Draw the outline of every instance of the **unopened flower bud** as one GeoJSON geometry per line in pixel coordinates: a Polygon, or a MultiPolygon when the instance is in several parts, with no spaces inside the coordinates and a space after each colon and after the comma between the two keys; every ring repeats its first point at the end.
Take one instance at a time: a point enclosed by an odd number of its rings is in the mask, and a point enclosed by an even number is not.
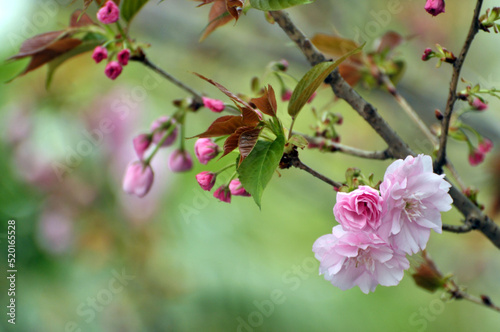
{"type": "Polygon", "coordinates": [[[174,172],[183,172],[191,170],[193,166],[193,163],[192,158],[188,151],[184,150],[175,150],[170,156],[168,162],[169,169],[174,172]]]}
{"type": "Polygon", "coordinates": [[[286,90],[282,90],[281,94],[281,98],[283,102],[289,101],[290,100],[292,95],[292,91],[287,89],[286,90]]]}
{"type": "Polygon", "coordinates": [[[93,59],[96,63],[100,63],[102,60],[107,59],[108,55],[107,49],[106,48],[101,46],[97,46],[94,50],[92,56],[93,59]]]}
{"type": "Polygon", "coordinates": [[[230,203],[231,201],[231,193],[228,187],[226,186],[221,186],[215,191],[213,196],[223,202],[230,203]]]}
{"type": "Polygon", "coordinates": [[[421,58],[423,61],[427,61],[431,58],[432,58],[435,53],[430,48],[426,48],[423,53],[421,58]]]}
{"type": "Polygon", "coordinates": [[[488,107],[488,105],[479,98],[477,97],[475,97],[470,104],[473,108],[479,111],[482,111],[487,109],[488,107]]]}
{"type": "Polygon", "coordinates": [[[105,71],[105,75],[109,78],[113,80],[114,80],[120,75],[122,71],[122,67],[119,63],[115,61],[110,61],[106,66],[105,71]]]}
{"type": "Polygon", "coordinates": [[[209,109],[214,112],[218,113],[222,112],[225,108],[223,101],[215,99],[208,98],[206,97],[202,97],[203,102],[205,107],[209,109]]]}
{"type": "Polygon", "coordinates": [[[412,276],[415,282],[418,286],[427,290],[433,292],[441,288],[446,284],[447,278],[443,276],[434,263],[427,255],[425,251],[422,252],[422,257],[424,260],[415,270],[412,276]]]}
{"type": "Polygon", "coordinates": [[[229,187],[231,194],[231,195],[238,196],[243,196],[247,197],[251,196],[243,187],[239,179],[235,179],[230,182],[229,187]]]}
{"type": "Polygon", "coordinates": [[[136,153],[140,160],[142,160],[145,152],[148,148],[150,145],[152,141],[151,135],[145,134],[140,134],[133,139],[133,143],[134,149],[136,153]]]}
{"type": "Polygon", "coordinates": [[[437,120],[442,121],[444,117],[444,116],[440,110],[436,109],[435,110],[435,118],[436,116],[437,120]]]}
{"type": "Polygon", "coordinates": [[[469,152],[469,154],[468,159],[471,166],[476,166],[480,164],[484,161],[485,155],[484,153],[483,153],[479,150],[475,148],[472,148],[469,152]]]}
{"type": "MultiPolygon", "coordinates": [[[[161,116],[152,123],[150,128],[153,135],[152,139],[153,143],[158,144],[171,126],[176,126],[176,121],[167,116],[161,116]]],[[[176,127],[163,142],[161,146],[163,147],[167,147],[173,144],[177,137],[178,131],[176,127]]]]}
{"type": "Polygon", "coordinates": [[[212,172],[204,171],[196,175],[196,179],[199,184],[203,190],[208,191],[210,191],[213,187],[215,183],[216,179],[216,174],[212,172]]]}
{"type": "Polygon", "coordinates": [[[139,197],[145,196],[149,191],[153,183],[154,178],[154,174],[152,169],[150,165],[146,165],[139,161],[134,161],[128,165],[123,180],[123,189],[126,193],[135,195],[139,197]]]}
{"type": "Polygon", "coordinates": [[[485,154],[491,151],[493,147],[493,144],[491,140],[487,138],[484,138],[479,142],[478,149],[481,153],[485,154]]]}
{"type": "Polygon", "coordinates": [[[119,20],[120,11],[117,5],[112,1],[107,1],[105,5],[98,10],[97,15],[97,19],[101,22],[105,24],[109,24],[114,23],[119,20]]]}
{"type": "Polygon", "coordinates": [[[117,55],[117,59],[119,63],[123,66],[127,65],[129,60],[130,56],[131,53],[129,49],[122,49],[117,55]]]}
{"type": "Polygon", "coordinates": [[[424,7],[426,11],[430,14],[434,16],[436,16],[441,13],[445,13],[445,1],[443,0],[427,0],[425,7],[424,7]]]}
{"type": "Polygon", "coordinates": [[[194,146],[195,154],[197,158],[201,164],[206,164],[215,157],[219,154],[220,150],[219,145],[215,144],[213,140],[209,138],[201,138],[196,141],[194,146]]]}

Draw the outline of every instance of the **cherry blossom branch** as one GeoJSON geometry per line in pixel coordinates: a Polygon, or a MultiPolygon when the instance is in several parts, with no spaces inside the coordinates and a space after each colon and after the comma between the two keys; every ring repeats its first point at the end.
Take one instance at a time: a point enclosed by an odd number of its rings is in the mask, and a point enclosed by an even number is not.
{"type": "Polygon", "coordinates": [[[339,152],[350,155],[366,159],[383,160],[392,159],[393,157],[388,149],[381,151],[369,151],[356,148],[328,140],[324,138],[320,137],[315,137],[303,134],[297,133],[305,138],[310,143],[320,146],[324,146],[331,149],[332,152],[339,152]]]}
{"type": "Polygon", "coordinates": [[[446,290],[451,296],[452,299],[460,300],[463,299],[471,302],[491,309],[495,311],[500,312],[500,307],[492,303],[489,297],[482,295],[481,298],[474,296],[469,294],[463,290],[452,280],[449,284],[451,288],[448,286],[446,290]]]}
{"type": "MultiPolygon", "coordinates": [[[[378,113],[376,109],[356,92],[352,87],[348,85],[336,69],[326,78],[325,83],[329,84],[337,97],[346,101],[377,133],[389,146],[389,152],[396,158],[404,158],[409,155],[415,156],[416,155],[378,113]]],[[[497,248],[500,248],[500,228],[458,189],[452,185],[449,192],[453,200],[454,206],[465,216],[466,220],[472,219],[477,220],[477,229],[483,233],[497,248]]],[[[307,37],[298,29],[285,12],[281,11],[269,12],[276,22],[292,41],[296,43],[311,65],[315,65],[327,59],[318,51],[313,46],[307,37]]]]}
{"type": "Polygon", "coordinates": [[[442,230],[454,233],[466,233],[471,231],[474,229],[472,223],[466,223],[463,225],[453,225],[443,224],[442,226],[442,230]]]}
{"type": "Polygon", "coordinates": [[[483,1],[484,0],[478,0],[474,12],[469,31],[461,51],[458,57],[452,65],[453,67],[453,72],[450,84],[449,94],[443,119],[441,125],[441,131],[440,144],[436,159],[434,163],[434,171],[439,174],[442,173],[442,168],[446,163],[446,149],[447,145],[448,131],[454,106],[457,99],[457,87],[461,70],[469,49],[476,34],[479,30],[479,21],[478,19],[483,1]]]}
{"type": "Polygon", "coordinates": [[[175,85],[184,90],[193,96],[193,108],[197,109],[203,105],[202,95],[193,89],[177,79],[170,74],[165,71],[151,62],[143,52],[139,53],[141,54],[131,57],[130,60],[133,61],[140,62],[157,73],[175,85]]]}

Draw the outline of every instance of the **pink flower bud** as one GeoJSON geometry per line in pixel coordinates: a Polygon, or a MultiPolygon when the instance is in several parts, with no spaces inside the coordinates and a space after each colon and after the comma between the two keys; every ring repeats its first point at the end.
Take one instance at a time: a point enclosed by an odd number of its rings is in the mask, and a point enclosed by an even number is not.
{"type": "Polygon", "coordinates": [[[140,134],[133,139],[133,143],[134,149],[136,153],[140,160],[142,160],[145,152],[147,150],[151,143],[151,136],[147,134],[140,134]]]}
{"type": "Polygon", "coordinates": [[[216,174],[212,172],[204,171],[196,175],[196,179],[199,184],[203,190],[208,191],[210,191],[213,187],[215,183],[216,179],[216,174]]]}
{"type": "MultiPolygon", "coordinates": [[[[153,137],[152,141],[157,145],[161,140],[171,125],[176,126],[176,121],[167,116],[162,116],[154,121],[151,125],[151,132],[153,132],[153,137]]],[[[178,131],[176,127],[162,144],[162,147],[167,147],[173,144],[177,137],[178,131]]]]}
{"type": "Polygon", "coordinates": [[[470,150],[468,158],[471,166],[476,166],[480,164],[484,161],[485,156],[486,155],[477,149],[472,149],[474,150],[470,150]]]}
{"type": "Polygon", "coordinates": [[[481,153],[485,154],[489,152],[490,152],[493,147],[493,145],[492,141],[487,138],[484,138],[483,140],[479,142],[478,149],[481,153]]]}
{"type": "Polygon", "coordinates": [[[436,16],[441,13],[445,13],[445,1],[443,0],[427,0],[425,7],[424,7],[426,11],[430,14],[434,16],[436,16]]]}
{"type": "Polygon", "coordinates": [[[193,166],[193,163],[192,158],[188,151],[184,150],[175,150],[170,156],[168,161],[168,165],[171,171],[176,172],[183,172],[191,170],[193,166]]]}
{"type": "Polygon", "coordinates": [[[231,195],[238,196],[243,196],[247,197],[251,196],[243,187],[239,179],[235,179],[230,182],[229,187],[231,195]]]}
{"type": "Polygon", "coordinates": [[[122,67],[119,63],[115,61],[110,61],[106,66],[105,71],[105,75],[109,78],[113,80],[114,80],[120,75],[122,71],[122,67]]]}
{"type": "Polygon", "coordinates": [[[423,62],[424,61],[428,61],[431,57],[431,54],[432,56],[434,52],[430,48],[426,48],[423,53],[421,58],[423,62]]]}
{"type": "Polygon", "coordinates": [[[117,5],[112,1],[107,1],[105,5],[98,10],[97,15],[97,19],[101,22],[105,24],[109,24],[114,23],[119,20],[120,11],[117,5]]]}
{"type": "Polygon", "coordinates": [[[100,63],[102,60],[107,59],[108,55],[107,49],[106,48],[101,46],[97,46],[94,50],[92,56],[92,57],[96,63],[100,63]]]}
{"type": "Polygon", "coordinates": [[[127,65],[129,60],[130,56],[131,53],[129,49],[122,49],[117,55],[117,59],[119,63],[123,66],[127,65]]]}
{"type": "Polygon", "coordinates": [[[201,138],[196,141],[194,147],[196,156],[200,163],[205,165],[219,154],[220,150],[219,146],[213,142],[213,140],[209,138],[201,138]]]}
{"type": "Polygon", "coordinates": [[[206,97],[202,97],[203,102],[205,107],[209,109],[214,112],[219,113],[223,111],[225,107],[224,103],[220,100],[208,98],[206,97]]]}
{"type": "Polygon", "coordinates": [[[221,186],[215,191],[213,196],[223,202],[230,203],[231,201],[231,193],[228,187],[226,186],[221,186]]]}
{"type": "Polygon", "coordinates": [[[149,191],[153,183],[154,178],[154,174],[152,169],[149,165],[145,165],[139,161],[134,161],[128,165],[128,166],[123,179],[123,189],[126,193],[135,195],[139,197],[144,197],[149,191]]]}
{"type": "Polygon", "coordinates": [[[470,105],[475,109],[479,111],[482,111],[487,109],[488,107],[489,106],[480,99],[481,98],[475,97],[470,105]]]}
{"type": "Polygon", "coordinates": [[[290,90],[284,90],[286,91],[282,91],[281,98],[283,102],[289,101],[290,100],[292,95],[292,91],[290,90]]]}

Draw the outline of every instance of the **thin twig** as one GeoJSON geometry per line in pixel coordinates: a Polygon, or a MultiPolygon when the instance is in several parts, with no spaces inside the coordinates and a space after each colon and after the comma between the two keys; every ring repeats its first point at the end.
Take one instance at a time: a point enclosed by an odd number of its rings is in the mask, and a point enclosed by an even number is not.
{"type": "Polygon", "coordinates": [[[321,137],[315,137],[302,134],[298,134],[306,138],[308,142],[321,147],[324,147],[324,151],[330,148],[332,152],[339,152],[350,155],[366,159],[383,160],[392,159],[393,157],[388,149],[381,151],[370,151],[364,150],[349,146],[339,143],[331,141],[321,137]]]}
{"type": "Polygon", "coordinates": [[[131,57],[130,60],[135,61],[142,63],[147,67],[151,69],[175,85],[189,93],[193,96],[194,100],[193,99],[194,104],[199,105],[199,106],[203,105],[202,95],[193,89],[177,79],[153,63],[148,59],[144,53],[143,53],[138,56],[131,57]]]}
{"type": "Polygon", "coordinates": [[[447,286],[447,291],[451,296],[452,299],[460,300],[463,299],[471,302],[491,309],[495,311],[500,312],[500,307],[492,303],[489,297],[483,295],[481,298],[471,295],[462,289],[451,279],[448,287],[447,286]]]}
{"type": "Polygon", "coordinates": [[[469,31],[461,51],[459,55],[453,64],[453,72],[449,89],[449,94],[443,119],[441,125],[441,129],[440,144],[436,159],[434,163],[434,169],[437,174],[442,174],[442,168],[446,163],[446,151],[448,131],[454,106],[457,97],[457,87],[461,70],[469,49],[475,36],[479,29],[479,21],[478,19],[483,1],[484,0],[478,0],[476,4],[469,31]]]}
{"type": "Polygon", "coordinates": [[[471,231],[474,229],[471,223],[465,223],[467,224],[459,225],[453,225],[443,224],[442,226],[442,230],[445,231],[455,233],[466,233],[471,231]]]}
{"type": "Polygon", "coordinates": [[[341,188],[342,184],[333,180],[332,180],[325,176],[319,173],[306,165],[302,163],[298,157],[297,157],[292,160],[292,166],[301,169],[305,171],[324,182],[336,188],[341,188]]]}
{"type": "Polygon", "coordinates": [[[427,137],[434,147],[437,147],[438,143],[437,137],[431,132],[427,126],[416,112],[401,94],[397,90],[387,75],[383,73],[380,73],[380,78],[383,84],[385,85],[389,92],[395,99],[401,107],[410,118],[417,126],[423,134],[427,137]]]}
{"type": "MultiPolygon", "coordinates": [[[[338,70],[336,70],[326,78],[325,82],[331,86],[333,91],[337,97],[346,101],[377,133],[388,145],[391,153],[396,158],[404,158],[409,155],[416,155],[378,113],[376,109],[356,92],[352,87],[348,85],[338,72],[338,70]]],[[[449,192],[450,195],[453,199],[454,206],[467,218],[473,218],[477,219],[477,229],[481,232],[498,248],[500,248],[500,228],[457,188],[452,185],[449,192]]],[[[307,38],[295,25],[286,13],[282,11],[274,11],[269,13],[290,39],[296,43],[311,65],[325,61],[326,59],[320,52],[316,50],[307,38]]]]}

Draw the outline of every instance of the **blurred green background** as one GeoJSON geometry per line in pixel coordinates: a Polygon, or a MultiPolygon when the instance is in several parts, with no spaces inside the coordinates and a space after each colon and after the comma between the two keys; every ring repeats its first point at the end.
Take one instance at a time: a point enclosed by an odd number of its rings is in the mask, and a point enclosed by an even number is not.
{"type": "MultiPolygon", "coordinates": [[[[193,176],[203,170],[216,170],[227,161],[212,162],[206,167],[197,163],[191,173],[173,175],[166,166],[171,148],[161,152],[152,163],[157,176],[152,190],[143,200],[121,192],[121,178],[127,164],[134,158],[131,137],[148,130],[150,123],[160,115],[173,113],[172,99],[187,97],[184,92],[137,63],[130,63],[115,82],[103,76],[104,64],[95,65],[88,52],[65,63],[56,73],[50,90],[45,90],[45,67],[0,87],[0,152],[0,236],[1,260],[0,297],[3,309],[0,330],[5,331],[445,331],[498,330],[499,314],[467,302],[449,302],[416,287],[409,273],[397,287],[378,287],[375,293],[366,296],[357,288],[342,292],[321,277],[311,249],[315,240],[336,225],[332,212],[336,193],[323,183],[298,170],[281,170],[266,189],[261,212],[249,198],[235,197],[231,204],[221,203],[200,189],[193,176]],[[16,220],[17,242],[17,318],[15,327],[7,323],[6,235],[8,219],[16,220]],[[113,122],[115,129],[81,158],[71,159],[77,146],[105,119],[113,122]],[[55,163],[73,163],[61,181],[54,171],[55,163]],[[144,82],[158,82],[147,89],[144,82]]],[[[221,93],[191,73],[196,71],[219,82],[234,92],[250,94],[250,78],[263,76],[267,63],[287,58],[291,75],[299,78],[309,69],[305,59],[277,26],[267,23],[263,14],[252,9],[236,23],[221,28],[201,43],[197,42],[206,24],[209,7],[196,8],[198,2],[186,1],[150,1],[131,25],[132,37],[152,45],[146,52],[151,60],[169,73],[209,96],[225,100],[221,93]]],[[[425,1],[338,1],[322,1],[289,10],[291,16],[308,36],[323,31],[366,42],[369,50],[376,38],[391,29],[413,37],[397,50],[407,63],[406,73],[397,87],[429,125],[436,122],[433,109],[445,106],[451,70],[448,65],[436,70],[433,62],[420,61],[422,50],[438,43],[457,53],[467,32],[474,1],[447,2],[446,13],[435,18],[423,12],[425,1]]],[[[462,235],[432,233],[428,251],[445,274],[449,272],[474,295],[485,294],[500,302],[500,253],[482,235],[473,233],[462,235]]],[[[22,41],[36,34],[66,27],[70,13],[81,6],[81,1],[22,1],[0,1],[0,58],[5,59],[17,53],[22,41]]],[[[338,129],[343,143],[370,150],[386,148],[384,142],[343,102],[332,103],[332,92],[323,87],[311,107],[328,107],[344,116],[344,124],[338,129]]],[[[492,88],[500,75],[498,34],[478,34],[461,76],[492,88]]],[[[489,211],[497,195],[496,150],[478,168],[468,165],[465,145],[450,142],[451,157],[466,183],[481,190],[479,198],[489,211]]],[[[357,167],[381,180],[389,161],[371,161],[313,150],[301,152],[303,162],[332,178],[342,181],[347,167],[357,167]]],[[[429,146],[394,101],[383,91],[359,90],[418,152],[430,153],[429,146]]],[[[498,101],[491,98],[488,111],[468,116],[467,121],[497,145],[500,137],[498,101]]],[[[218,116],[205,109],[188,118],[187,137],[200,133],[218,116]]],[[[0,78],[3,83],[22,70],[28,61],[0,63],[0,78]]],[[[306,108],[295,129],[308,133],[314,120],[306,108]]],[[[442,215],[446,223],[459,223],[460,215],[455,210],[442,215]]],[[[286,104],[280,104],[280,115],[287,126],[286,104]]],[[[495,5],[495,1],[485,1],[484,9],[495,5]]],[[[270,76],[262,82],[277,84],[270,76]]],[[[187,142],[191,152],[194,139],[187,142]]],[[[95,5],[88,12],[95,16],[95,5]]]]}

